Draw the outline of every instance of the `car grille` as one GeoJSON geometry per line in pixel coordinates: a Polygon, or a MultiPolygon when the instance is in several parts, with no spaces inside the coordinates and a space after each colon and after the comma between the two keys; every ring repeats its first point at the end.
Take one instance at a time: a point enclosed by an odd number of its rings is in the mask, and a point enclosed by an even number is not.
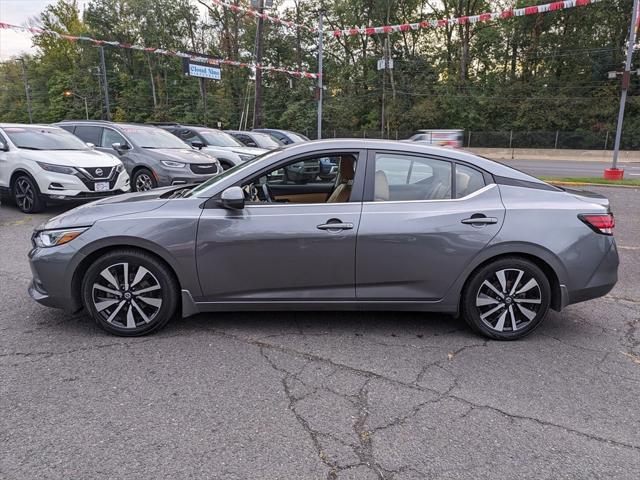
{"type": "Polygon", "coordinates": [[[90,176],[90,178],[94,180],[105,181],[109,179],[112,173],[113,167],[92,167],[90,168],[86,167],[81,169],[90,176]]]}
{"type": "Polygon", "coordinates": [[[219,170],[218,163],[208,163],[206,164],[190,164],[190,169],[194,174],[205,175],[210,175],[217,174],[219,170]]]}

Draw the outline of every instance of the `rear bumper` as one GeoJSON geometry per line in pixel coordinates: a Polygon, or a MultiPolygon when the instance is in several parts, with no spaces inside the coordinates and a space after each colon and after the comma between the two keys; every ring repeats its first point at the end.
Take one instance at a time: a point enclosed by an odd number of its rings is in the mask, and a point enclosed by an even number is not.
{"type": "Polygon", "coordinates": [[[570,289],[568,293],[568,304],[573,304],[604,296],[611,291],[617,282],[618,276],[619,257],[615,241],[612,239],[610,247],[607,253],[594,271],[588,282],[582,287],[578,289],[570,289]]]}

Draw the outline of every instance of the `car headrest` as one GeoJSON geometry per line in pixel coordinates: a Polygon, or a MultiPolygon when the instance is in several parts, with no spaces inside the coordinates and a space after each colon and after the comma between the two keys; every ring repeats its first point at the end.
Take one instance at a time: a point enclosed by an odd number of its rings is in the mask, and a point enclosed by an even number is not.
{"type": "Polygon", "coordinates": [[[375,201],[388,201],[390,197],[389,186],[388,182],[387,177],[384,171],[378,170],[375,174],[374,200],[375,201]]]}

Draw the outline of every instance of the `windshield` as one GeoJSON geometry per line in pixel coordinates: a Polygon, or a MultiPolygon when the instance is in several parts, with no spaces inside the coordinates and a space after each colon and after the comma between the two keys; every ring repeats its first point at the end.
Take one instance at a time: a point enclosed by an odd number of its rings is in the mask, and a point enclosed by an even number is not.
{"type": "Polygon", "coordinates": [[[282,144],[272,138],[270,135],[262,133],[256,133],[252,133],[252,134],[256,143],[257,143],[259,147],[268,148],[272,149],[282,146],[282,144]]]}
{"type": "Polygon", "coordinates": [[[211,146],[230,147],[243,147],[244,145],[232,136],[226,133],[221,131],[209,130],[201,130],[197,132],[206,140],[207,144],[211,146]]]}
{"type": "Polygon", "coordinates": [[[164,130],[158,128],[144,127],[138,127],[133,126],[129,127],[122,127],[122,131],[136,144],[141,148],[154,149],[181,149],[190,148],[188,145],[172,134],[164,130]]]}
{"type": "Polygon", "coordinates": [[[268,155],[272,155],[280,150],[274,150],[272,151],[266,152],[247,161],[230,168],[222,173],[213,177],[198,185],[189,192],[189,197],[203,197],[207,196],[207,191],[221,181],[232,175],[249,167],[255,162],[264,158],[268,155]]]}
{"type": "Polygon", "coordinates": [[[60,128],[43,126],[25,127],[8,127],[4,128],[4,132],[15,146],[21,149],[40,150],[89,150],[88,146],[78,138],[72,134],[60,128]]]}

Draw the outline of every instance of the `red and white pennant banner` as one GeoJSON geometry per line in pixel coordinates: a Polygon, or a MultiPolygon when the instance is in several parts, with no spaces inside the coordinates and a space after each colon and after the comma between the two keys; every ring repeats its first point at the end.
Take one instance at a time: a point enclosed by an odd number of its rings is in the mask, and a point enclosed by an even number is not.
{"type": "Polygon", "coordinates": [[[291,28],[297,28],[306,30],[312,32],[317,32],[317,28],[297,23],[267,14],[266,12],[260,12],[259,10],[249,7],[245,7],[222,0],[212,0],[212,3],[222,7],[244,15],[255,18],[261,17],[264,20],[291,28]]]}
{"type": "Polygon", "coordinates": [[[243,62],[227,59],[217,59],[190,54],[182,52],[163,49],[113,41],[100,40],[89,37],[64,34],[51,30],[34,27],[29,27],[21,26],[0,22],[0,29],[8,29],[23,32],[27,32],[36,35],[49,35],[56,38],[74,42],[87,42],[99,46],[106,45],[117,48],[127,49],[168,56],[184,58],[197,62],[218,66],[223,65],[254,69],[258,69],[267,72],[281,73],[300,78],[308,78],[313,79],[318,78],[318,74],[305,71],[293,70],[262,64],[256,64],[243,62]]]}
{"type": "Polygon", "coordinates": [[[489,21],[529,15],[533,15],[577,7],[585,6],[599,2],[600,0],[564,0],[541,5],[526,7],[495,12],[491,12],[470,16],[466,16],[455,18],[448,18],[436,20],[425,20],[420,22],[372,27],[353,27],[346,29],[333,30],[333,37],[349,36],[353,36],[361,34],[370,35],[417,30],[440,27],[447,25],[456,25],[489,21]]]}

